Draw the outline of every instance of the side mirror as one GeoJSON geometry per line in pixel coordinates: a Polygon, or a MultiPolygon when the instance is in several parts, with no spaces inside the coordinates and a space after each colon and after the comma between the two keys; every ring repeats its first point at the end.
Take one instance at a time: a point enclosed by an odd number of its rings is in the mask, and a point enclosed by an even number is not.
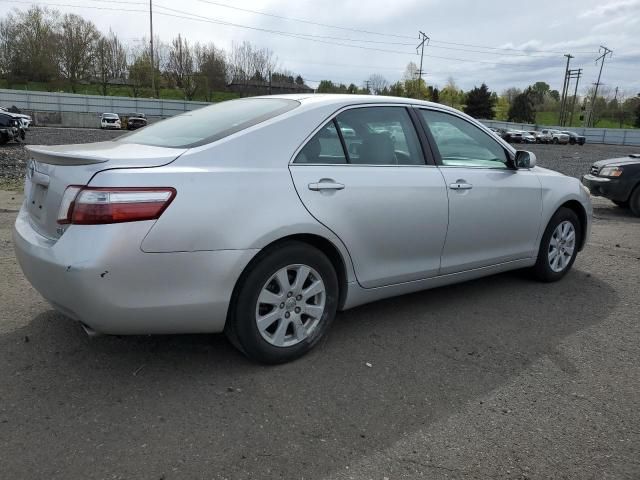
{"type": "Polygon", "coordinates": [[[535,154],[531,152],[522,150],[518,150],[515,155],[514,164],[515,168],[520,169],[529,169],[535,167],[537,162],[535,154]]]}

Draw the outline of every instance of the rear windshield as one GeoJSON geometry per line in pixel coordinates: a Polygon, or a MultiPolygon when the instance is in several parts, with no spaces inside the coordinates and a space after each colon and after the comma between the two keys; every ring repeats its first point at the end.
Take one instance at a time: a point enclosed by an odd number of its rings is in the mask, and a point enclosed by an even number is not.
{"type": "Polygon", "coordinates": [[[148,126],[144,129],[134,133],[120,137],[117,141],[155,146],[181,148],[190,148],[210,143],[284,113],[298,106],[299,102],[293,100],[277,98],[250,98],[222,102],[182,114],[148,126]]]}

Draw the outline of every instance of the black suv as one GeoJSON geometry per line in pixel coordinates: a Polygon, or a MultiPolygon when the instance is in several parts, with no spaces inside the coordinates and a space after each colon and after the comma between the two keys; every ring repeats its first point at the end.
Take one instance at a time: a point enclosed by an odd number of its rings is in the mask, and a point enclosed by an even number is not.
{"type": "Polygon", "coordinates": [[[583,184],[588,187],[594,196],[602,196],[609,199],[619,206],[625,208],[630,208],[634,215],[640,216],[640,154],[632,154],[627,157],[617,158],[598,161],[593,164],[589,174],[583,176],[583,184]]]}
{"type": "Polygon", "coordinates": [[[19,119],[10,113],[0,113],[0,144],[4,144],[13,141],[19,142],[25,138],[25,134],[24,129],[21,128],[21,124],[19,119]]]}

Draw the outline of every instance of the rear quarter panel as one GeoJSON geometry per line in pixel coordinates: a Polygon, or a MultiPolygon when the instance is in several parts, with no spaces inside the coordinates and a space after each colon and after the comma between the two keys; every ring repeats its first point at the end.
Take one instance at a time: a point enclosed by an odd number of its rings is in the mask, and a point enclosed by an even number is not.
{"type": "Polygon", "coordinates": [[[291,155],[317,125],[334,110],[330,107],[315,110],[310,114],[299,115],[236,134],[209,145],[190,150],[171,164],[163,167],[104,171],[95,176],[90,185],[99,186],[171,186],[177,189],[176,198],[153,226],[141,244],[143,252],[183,252],[260,249],[281,238],[297,234],[312,234],[320,236],[332,242],[340,252],[347,268],[347,280],[352,281],[354,277],[348,252],[338,237],[314,219],[305,208],[294,189],[288,166],[291,155]]]}

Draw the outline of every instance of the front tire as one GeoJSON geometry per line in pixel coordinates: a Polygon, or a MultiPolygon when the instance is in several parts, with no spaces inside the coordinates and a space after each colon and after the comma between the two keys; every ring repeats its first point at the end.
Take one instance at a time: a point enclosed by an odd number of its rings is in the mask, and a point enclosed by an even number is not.
{"type": "Polygon", "coordinates": [[[554,138],[553,140],[553,144],[556,144],[556,146],[559,142],[558,138],[554,138]]]}
{"type": "Polygon", "coordinates": [[[337,276],[331,261],[319,250],[303,242],[289,241],[265,252],[250,269],[240,285],[225,330],[232,343],[250,358],[261,363],[274,364],[290,361],[299,357],[310,351],[325,334],[334,318],[337,310],[339,289],[337,276]]]}
{"type": "Polygon", "coordinates": [[[552,282],[560,280],[571,268],[577,255],[579,243],[582,237],[582,228],[576,213],[569,208],[561,207],[554,215],[549,222],[542,237],[537,259],[533,272],[537,279],[544,282],[552,282]]]}

